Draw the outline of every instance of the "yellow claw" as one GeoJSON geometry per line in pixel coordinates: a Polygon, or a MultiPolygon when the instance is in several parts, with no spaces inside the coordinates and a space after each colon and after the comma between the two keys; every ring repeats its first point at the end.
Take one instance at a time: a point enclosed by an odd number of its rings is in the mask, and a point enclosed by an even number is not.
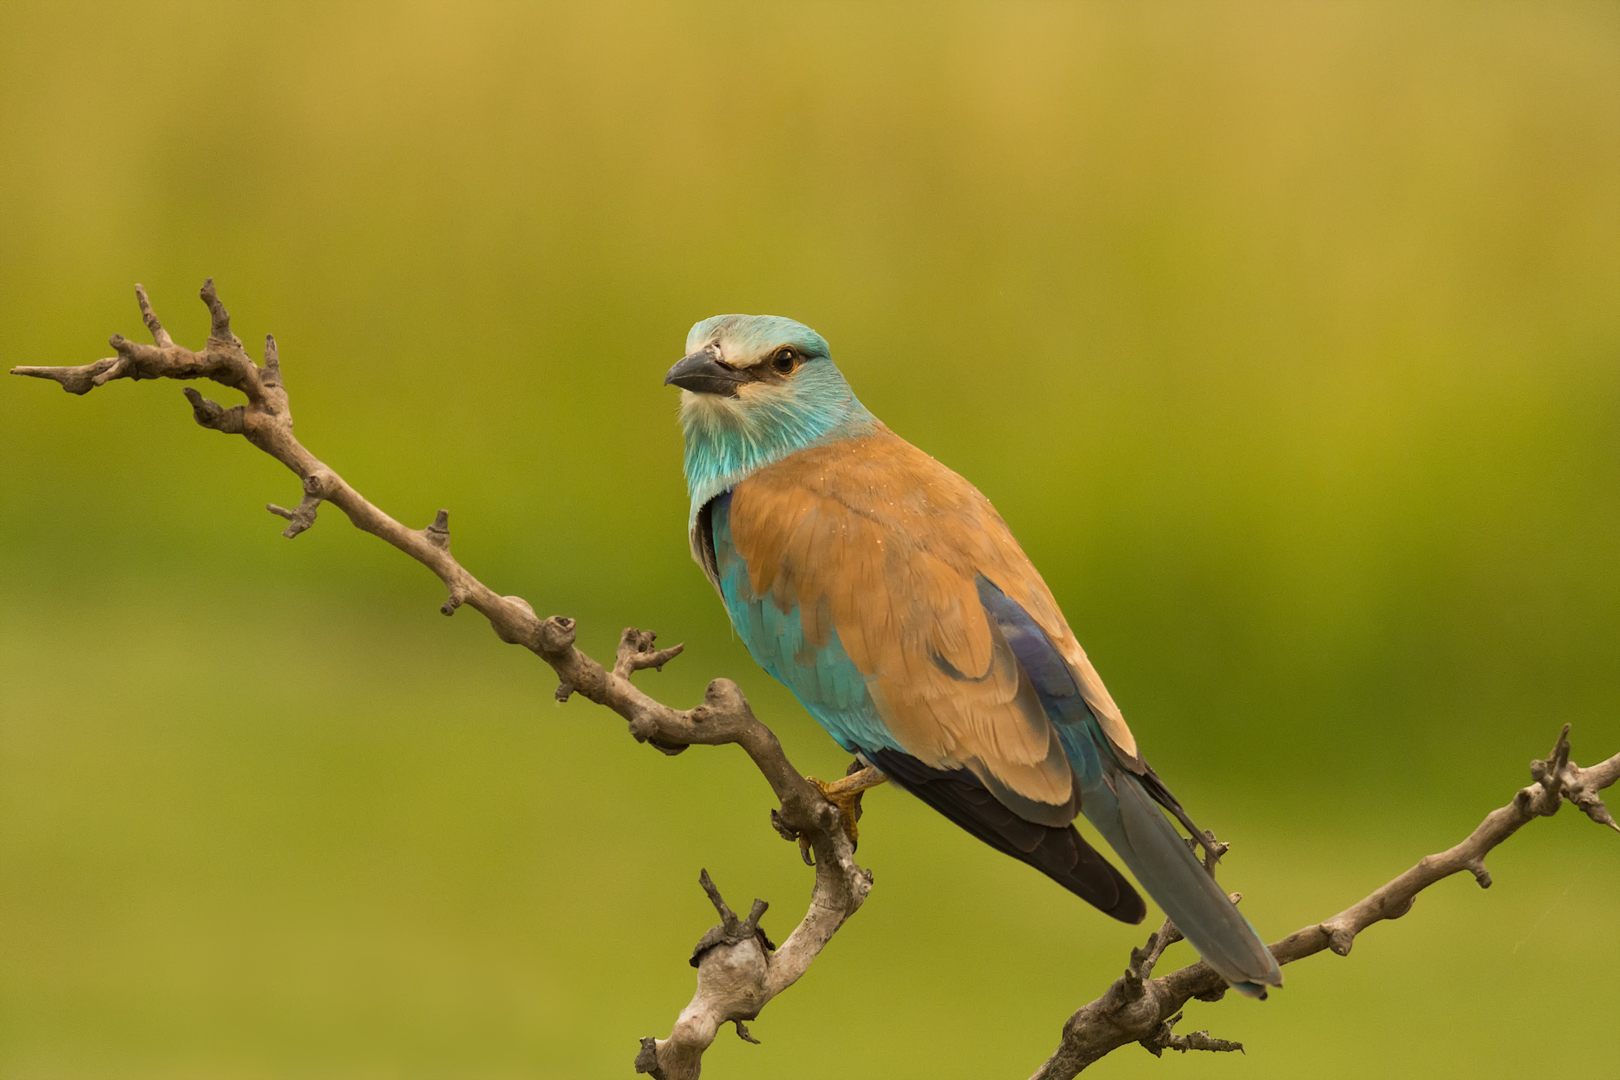
{"type": "MultiPolygon", "coordinates": [[[[826,783],[812,776],[805,778],[816,786],[827,800],[839,809],[843,829],[854,847],[858,842],[857,821],[861,814],[861,798],[864,792],[887,781],[888,776],[872,766],[866,766],[837,781],[826,783]]],[[[813,865],[808,839],[801,835],[799,841],[801,856],[808,865],[813,865]]]]}

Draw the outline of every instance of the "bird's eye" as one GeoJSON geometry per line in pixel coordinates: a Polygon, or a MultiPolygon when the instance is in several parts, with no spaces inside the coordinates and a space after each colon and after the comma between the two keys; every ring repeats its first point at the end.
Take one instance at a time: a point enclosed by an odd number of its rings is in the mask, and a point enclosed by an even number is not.
{"type": "Polygon", "coordinates": [[[773,359],[773,366],[777,372],[784,375],[789,374],[793,371],[796,359],[796,354],[792,348],[783,348],[776,353],[773,359]]]}

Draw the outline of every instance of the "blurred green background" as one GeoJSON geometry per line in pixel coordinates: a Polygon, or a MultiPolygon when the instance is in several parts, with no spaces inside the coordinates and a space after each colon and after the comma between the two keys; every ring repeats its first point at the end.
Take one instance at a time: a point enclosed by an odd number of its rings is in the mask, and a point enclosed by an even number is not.
{"type": "MultiPolygon", "coordinates": [[[[868,406],[992,497],[1047,578],[1159,769],[1198,817],[1238,843],[1223,875],[1269,938],[1329,916],[1504,803],[1567,720],[1582,762],[1620,751],[1620,10],[1611,5],[507,4],[25,4],[0,9],[0,281],[5,363],[85,363],[140,326],[130,283],[144,281],[176,338],[197,346],[207,329],[196,286],[214,274],[244,341],[277,333],[303,441],[375,501],[412,525],[449,506],[458,556],[490,585],[581,620],[583,645],[604,657],[622,625],[654,627],[689,651],[644,686],[684,705],[715,675],[737,679],[807,773],[837,774],[845,757],[748,658],[687,552],[674,393],[658,384],[693,321],[721,311],[780,312],[819,328],[868,406]]],[[[195,427],[176,385],[117,383],[80,400],[41,382],[5,379],[0,394],[0,1069],[5,1078],[627,1077],[639,1035],[664,1033],[693,988],[688,949],[714,919],[694,879],[706,865],[735,905],[766,896],[778,938],[802,912],[811,877],[768,826],[769,790],[733,748],[662,758],[589,703],[553,704],[550,672],[467,613],[443,620],[437,582],[330,511],[294,544],[262,507],[298,497],[290,476],[245,444],[195,427]]],[[[1569,811],[1533,825],[1491,859],[1495,888],[1450,879],[1340,959],[1313,957],[1268,1004],[1194,1004],[1184,1025],[1246,1041],[1248,1054],[1156,1060],[1130,1047],[1096,1067],[1097,1076],[1336,1077],[1608,1072],[1620,989],[1620,841],[1569,811]]],[[[707,1076],[1025,1077],[1053,1047],[1063,1018],[1106,986],[1147,931],[1111,922],[893,790],[869,797],[860,854],[879,887],[804,980],[754,1024],[758,1048],[721,1034],[707,1076]]]]}

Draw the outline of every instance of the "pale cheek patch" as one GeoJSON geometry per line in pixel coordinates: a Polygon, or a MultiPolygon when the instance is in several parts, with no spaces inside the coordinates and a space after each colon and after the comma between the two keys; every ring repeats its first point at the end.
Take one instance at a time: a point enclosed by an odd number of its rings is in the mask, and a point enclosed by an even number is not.
{"type": "Polygon", "coordinates": [[[747,426],[748,404],[740,397],[728,397],[720,395],[697,393],[683,389],[681,393],[680,411],[683,423],[697,426],[709,430],[737,430],[747,426]]]}
{"type": "Polygon", "coordinates": [[[768,424],[770,417],[791,405],[794,396],[787,386],[750,382],[739,387],[738,395],[734,397],[697,393],[682,389],[680,407],[683,425],[710,432],[759,433],[762,424],[768,424]]]}
{"type": "Polygon", "coordinates": [[[793,396],[787,385],[778,383],[754,382],[740,386],[738,396],[733,400],[743,404],[747,407],[755,407],[775,405],[785,403],[791,400],[793,396]]]}

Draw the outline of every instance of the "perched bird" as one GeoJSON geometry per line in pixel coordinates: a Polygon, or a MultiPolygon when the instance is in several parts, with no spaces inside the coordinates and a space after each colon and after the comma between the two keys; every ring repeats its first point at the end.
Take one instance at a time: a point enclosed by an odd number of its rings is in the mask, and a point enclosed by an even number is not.
{"type": "Polygon", "coordinates": [[[1071,824],[1082,812],[1205,960],[1236,990],[1258,998],[1282,980],[1274,957],[1159,807],[1176,815],[1202,841],[1203,836],[1145,761],[1124,719],[1042,580],[990,502],[967,481],[890,431],[861,404],[832,360],[826,340],[799,322],[776,316],[721,315],[696,323],[664,383],[680,387],[692,553],[722,598],[735,629],[759,665],[787,686],[836,742],[987,844],[1036,868],[1110,916],[1136,924],[1146,909],[1133,887],[1071,824]]]}

